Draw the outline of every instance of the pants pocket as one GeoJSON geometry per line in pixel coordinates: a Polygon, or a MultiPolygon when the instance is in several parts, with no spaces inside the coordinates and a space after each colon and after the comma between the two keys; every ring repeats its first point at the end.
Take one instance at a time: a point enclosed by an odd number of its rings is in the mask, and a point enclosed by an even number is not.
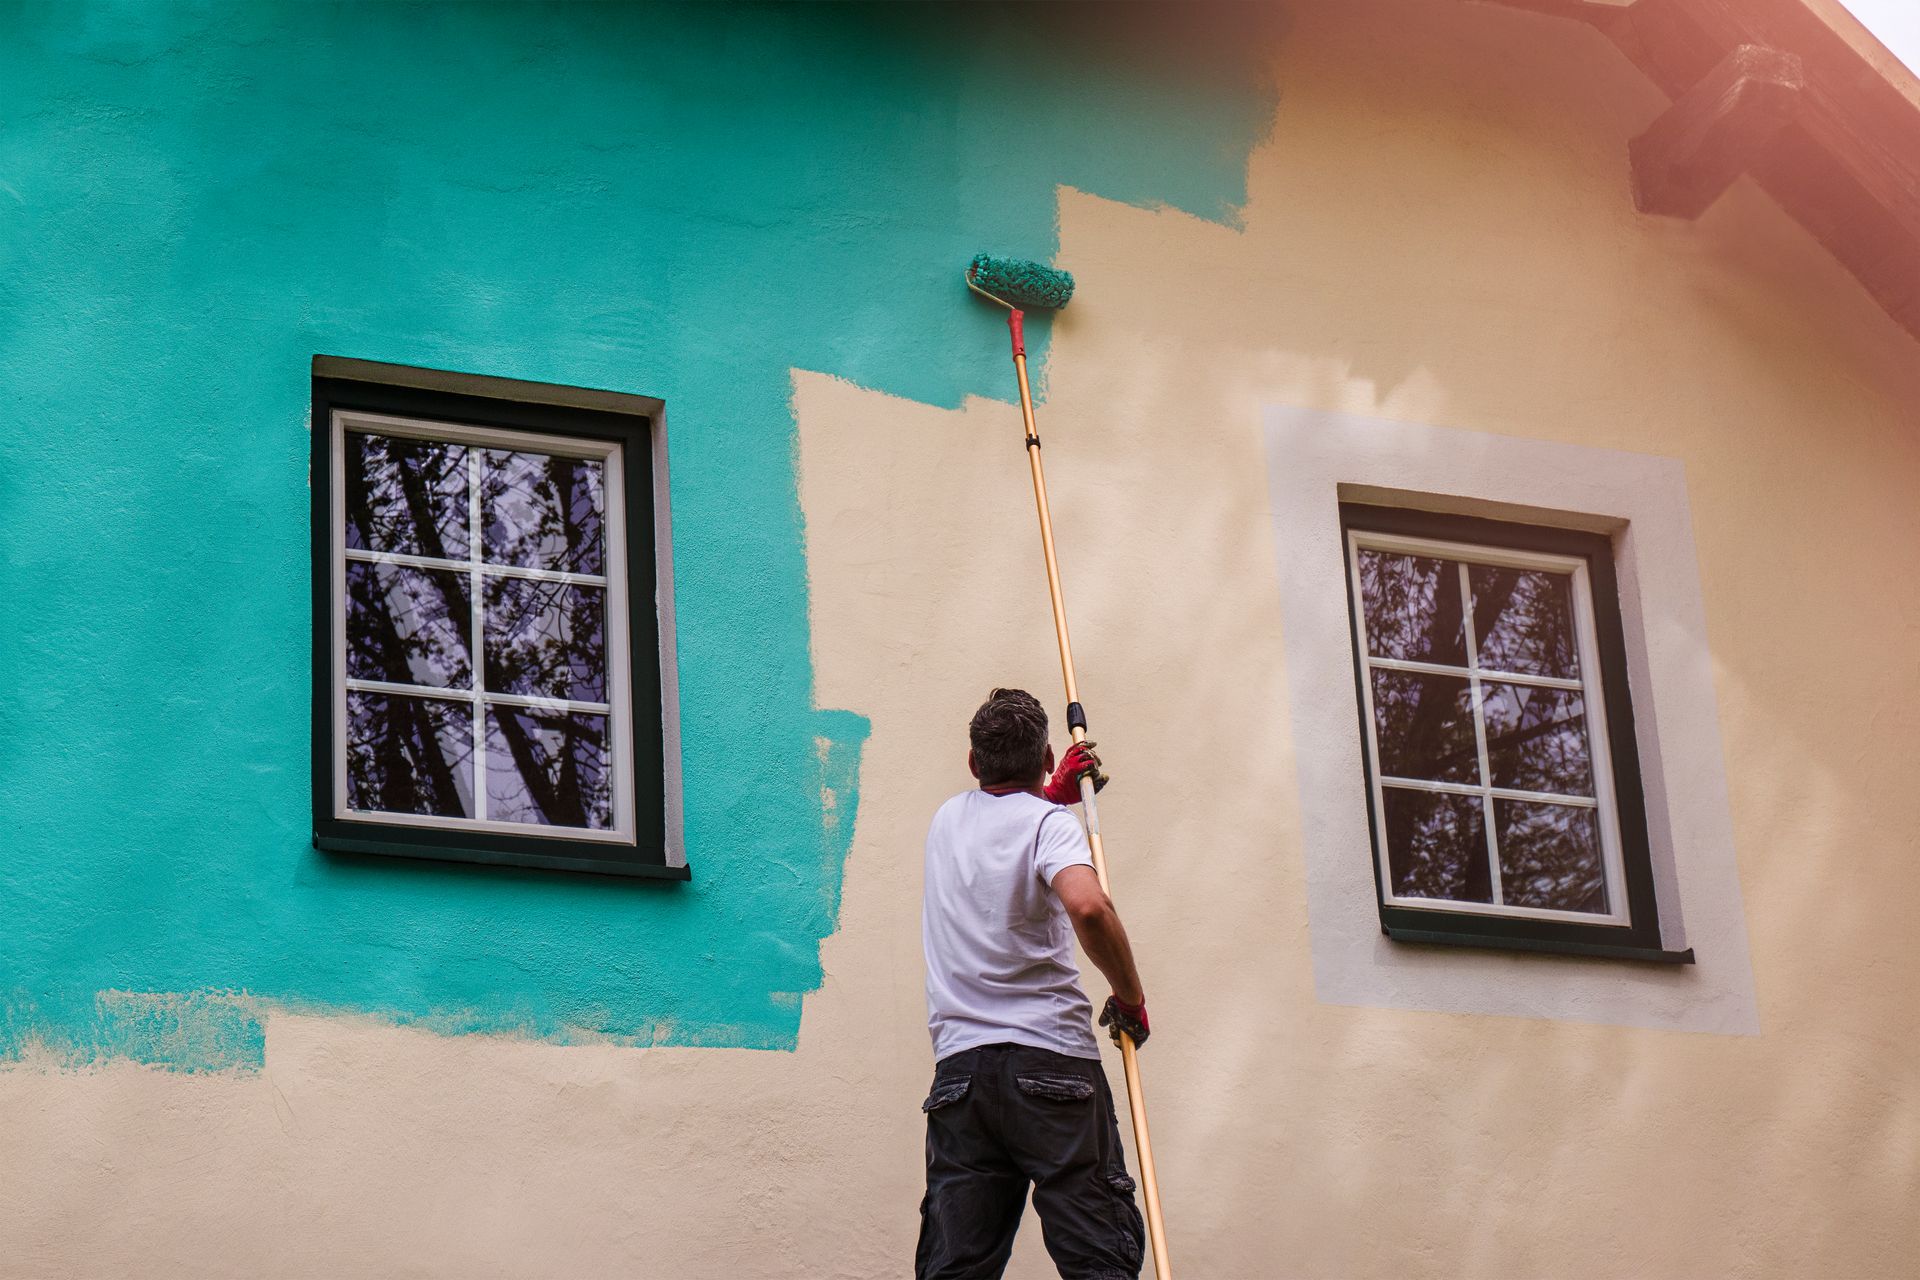
{"type": "Polygon", "coordinates": [[[1116,1211],[1118,1229],[1115,1240],[1115,1248],[1130,1264],[1136,1275],[1144,1259],[1146,1241],[1145,1223],[1134,1197],[1136,1183],[1123,1167],[1115,1166],[1106,1170],[1104,1179],[1116,1211]]]}
{"type": "Polygon", "coordinates": [[[954,1104],[962,1100],[969,1091],[972,1080],[971,1074],[935,1078],[928,1097],[922,1103],[922,1110],[929,1113],[954,1104]]]}
{"type": "Polygon", "coordinates": [[[1094,1092],[1093,1082],[1082,1077],[1062,1073],[1044,1072],[1016,1074],[1015,1081],[1021,1093],[1029,1097],[1056,1102],[1073,1102],[1084,1101],[1092,1097],[1094,1092]]]}

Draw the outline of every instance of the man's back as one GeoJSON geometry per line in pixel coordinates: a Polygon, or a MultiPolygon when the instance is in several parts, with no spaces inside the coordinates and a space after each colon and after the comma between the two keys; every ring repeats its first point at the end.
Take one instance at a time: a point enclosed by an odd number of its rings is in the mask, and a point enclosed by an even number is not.
{"type": "Polygon", "coordinates": [[[927,836],[923,925],[930,1028],[936,1060],[984,1044],[1017,1043],[1093,1060],[1100,1053],[1091,1026],[1091,1006],[1080,985],[1071,920],[1049,885],[1063,867],[1090,863],[1084,833],[1070,812],[1024,791],[998,794],[976,789],[953,797],[936,813],[927,836]]]}
{"type": "Polygon", "coordinates": [[[948,800],[935,815],[926,839],[923,932],[935,1074],[925,1101],[927,1184],[915,1261],[916,1280],[995,1280],[1003,1274],[1028,1198],[1042,1221],[1046,1246],[1063,1276],[1138,1277],[1146,1240],[1075,955],[1076,938],[1115,989],[1102,1020],[1116,1019],[1138,1043],[1147,1035],[1143,991],[1124,929],[1092,865],[1087,839],[1071,811],[1047,799],[1078,791],[1080,778],[1099,767],[1090,744],[1078,743],[1056,770],[1042,705],[1024,690],[995,689],[968,723],[968,768],[981,787],[948,800]]]}

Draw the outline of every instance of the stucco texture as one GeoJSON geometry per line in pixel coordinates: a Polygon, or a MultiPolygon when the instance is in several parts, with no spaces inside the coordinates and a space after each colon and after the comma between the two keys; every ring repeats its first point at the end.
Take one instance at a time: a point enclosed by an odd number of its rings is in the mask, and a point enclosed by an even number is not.
{"type": "MultiPolygon", "coordinates": [[[[1157,1033],[1143,1057],[1176,1266],[1199,1277],[1904,1275],[1920,1246],[1912,1205],[1920,1191],[1919,953],[1898,887],[1913,864],[1920,536],[1913,345],[1802,231],[1744,183],[1696,224],[1639,218],[1628,199],[1624,144],[1664,105],[1604,41],[1576,26],[1488,7],[1389,0],[1312,0],[1259,50],[1281,94],[1247,163],[1241,210],[1157,208],[1059,172],[1057,260],[1080,284],[1052,335],[1041,420],[1084,699],[1116,782],[1101,799],[1116,894],[1140,952],[1157,1033]],[[1677,458],[1686,472],[1760,1031],[1736,1036],[1317,1002],[1294,787],[1298,754],[1324,745],[1292,738],[1262,410],[1275,403],[1677,458]]],[[[918,933],[919,845],[931,808],[965,783],[962,726],[988,686],[1017,682],[1059,700],[1025,466],[988,315],[963,334],[971,373],[933,391],[797,354],[780,393],[804,522],[804,651],[806,706],[841,708],[864,724],[845,872],[792,1053],[559,1043],[269,1009],[260,1070],[191,1075],[117,1059],[79,1071],[0,1071],[2,1255],[19,1274],[886,1277],[906,1272],[920,1187],[919,1100],[927,1075],[918,933]]],[[[725,681],[689,679],[689,805],[737,821],[718,726],[690,708],[725,681]]],[[[721,506],[675,415],[676,548],[721,506]]],[[[1030,1228],[1010,1275],[1049,1274],[1030,1228]]],[[[496,372],[541,373],[503,336],[496,372]]]]}

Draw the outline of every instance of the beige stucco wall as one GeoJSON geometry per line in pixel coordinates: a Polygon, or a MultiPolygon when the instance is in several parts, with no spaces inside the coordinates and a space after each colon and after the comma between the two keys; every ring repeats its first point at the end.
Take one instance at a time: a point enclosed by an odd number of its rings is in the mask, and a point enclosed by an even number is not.
{"type": "MultiPolygon", "coordinates": [[[[1908,776],[1920,727],[1920,444],[1915,347],[1800,230],[1744,183],[1696,225],[1639,218],[1628,200],[1623,143],[1664,105],[1602,39],[1576,26],[1473,5],[1326,0],[1301,6],[1275,62],[1282,95],[1272,137],[1252,158],[1245,226],[1237,230],[1061,191],[1062,254],[1081,291],[1054,331],[1042,421],[1085,700],[1117,782],[1102,801],[1118,899],[1137,940],[1159,1032],[1144,1056],[1176,1261],[1187,1277],[1903,1275],[1920,1249],[1919,943],[1907,923],[1920,793],[1908,776]],[[1761,1030],[1751,1037],[1331,1005],[1314,1000],[1261,407],[1287,404],[1676,457],[1687,474],[1761,1030]]],[[[932,806],[965,783],[961,726],[992,683],[1058,692],[1016,415],[996,402],[943,412],[800,370],[794,376],[819,702],[872,718],[842,912],[795,1053],[545,1045],[399,1029],[370,1020],[275,1016],[262,1074],[195,1078],[136,1066],[0,1072],[0,1275],[637,1275],[655,1277],[886,1277],[906,1271],[919,1192],[919,1101],[927,1073],[918,933],[919,841],[932,806]]],[[[1049,1274],[1030,1230],[1012,1274],[1049,1274]]]]}

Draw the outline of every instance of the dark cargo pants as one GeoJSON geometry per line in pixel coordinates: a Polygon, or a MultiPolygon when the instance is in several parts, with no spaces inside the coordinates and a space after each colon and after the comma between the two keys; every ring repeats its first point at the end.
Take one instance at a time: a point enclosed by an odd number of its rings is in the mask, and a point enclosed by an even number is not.
{"type": "Polygon", "coordinates": [[[1142,1263],[1145,1230],[1133,1197],[1135,1184],[1126,1171],[1113,1101],[1101,1063],[1024,1046],[997,1044],[963,1051],[939,1062],[924,1109],[927,1117],[927,1184],[916,1261],[916,1280],[998,1280],[1007,1264],[1030,1184],[1046,1247],[1063,1280],[1137,1280],[1142,1263]]]}

